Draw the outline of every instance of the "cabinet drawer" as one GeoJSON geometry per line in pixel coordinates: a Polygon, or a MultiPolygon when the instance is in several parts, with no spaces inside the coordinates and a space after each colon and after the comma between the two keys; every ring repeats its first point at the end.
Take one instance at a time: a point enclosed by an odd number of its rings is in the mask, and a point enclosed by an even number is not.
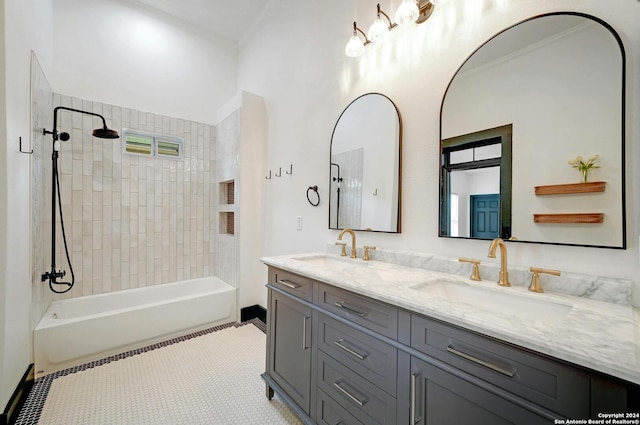
{"type": "Polygon", "coordinates": [[[397,355],[397,349],[368,335],[362,333],[345,324],[341,323],[322,314],[319,314],[318,343],[318,348],[390,394],[396,397],[397,355]]]}
{"type": "Polygon", "coordinates": [[[364,423],[358,420],[334,400],[321,390],[318,390],[317,395],[317,400],[316,423],[324,425],[364,425],[364,423]]]}
{"type": "Polygon", "coordinates": [[[507,344],[470,332],[419,316],[412,315],[411,324],[411,347],[451,365],[461,370],[493,384],[525,399],[568,417],[580,418],[589,416],[589,375],[582,371],[507,344]]]}
{"type": "Polygon", "coordinates": [[[318,351],[318,387],[351,413],[359,420],[367,424],[396,424],[396,399],[372,384],[345,366],[330,357],[321,351],[318,351]]]}
{"type": "Polygon", "coordinates": [[[553,423],[553,419],[529,410],[500,397],[416,358],[411,358],[411,367],[413,387],[410,413],[416,425],[459,425],[463,424],[486,425],[548,425],[553,423]]]}
{"type": "Polygon", "coordinates": [[[269,283],[273,286],[286,292],[310,302],[312,301],[313,289],[313,282],[311,279],[289,272],[278,269],[270,268],[269,271],[269,283]]]}
{"type": "Polygon", "coordinates": [[[317,287],[316,303],[322,308],[332,312],[376,332],[393,339],[397,339],[398,329],[398,310],[393,306],[328,285],[318,284],[317,287]]]}

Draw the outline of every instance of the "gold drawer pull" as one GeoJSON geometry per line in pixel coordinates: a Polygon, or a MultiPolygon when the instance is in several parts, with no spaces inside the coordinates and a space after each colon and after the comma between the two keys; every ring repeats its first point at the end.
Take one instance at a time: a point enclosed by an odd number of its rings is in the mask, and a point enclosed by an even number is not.
{"type": "Polygon", "coordinates": [[[278,284],[279,283],[291,289],[297,289],[301,287],[301,285],[297,284],[294,283],[284,279],[282,280],[278,280],[278,284]]]}
{"type": "Polygon", "coordinates": [[[340,339],[336,341],[335,340],[334,345],[335,345],[344,351],[359,359],[359,360],[363,360],[367,357],[364,355],[360,354],[344,345],[341,343],[345,340],[344,339],[340,339]]]}
{"type": "Polygon", "coordinates": [[[334,303],[334,305],[340,308],[348,311],[361,317],[364,317],[368,314],[366,312],[362,312],[349,307],[344,305],[344,301],[338,301],[334,303]]]}
{"type": "Polygon", "coordinates": [[[511,378],[515,376],[516,370],[515,368],[511,369],[507,369],[478,358],[471,355],[458,350],[452,344],[446,347],[448,352],[480,365],[502,374],[507,376],[511,378]]]}
{"type": "Polygon", "coordinates": [[[367,400],[361,400],[356,397],[350,393],[344,388],[339,384],[342,382],[337,381],[332,385],[336,388],[348,398],[359,406],[362,407],[366,404],[367,400]]]}

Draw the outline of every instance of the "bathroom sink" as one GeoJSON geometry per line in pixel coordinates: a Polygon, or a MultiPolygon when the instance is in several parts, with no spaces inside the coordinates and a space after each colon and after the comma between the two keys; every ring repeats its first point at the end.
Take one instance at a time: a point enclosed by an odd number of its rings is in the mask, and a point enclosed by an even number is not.
{"type": "Polygon", "coordinates": [[[451,280],[441,279],[436,279],[411,286],[410,288],[430,295],[436,298],[444,299],[453,303],[470,305],[477,308],[490,310],[507,315],[519,317],[525,319],[546,322],[552,322],[561,319],[571,311],[572,306],[567,304],[552,301],[541,296],[533,298],[516,292],[508,293],[509,289],[502,290],[498,289],[494,290],[481,287],[474,287],[451,280]]]}
{"type": "Polygon", "coordinates": [[[316,255],[299,257],[295,257],[292,259],[311,265],[323,267],[328,269],[339,270],[349,268],[367,266],[368,263],[360,259],[353,259],[346,257],[339,257],[320,254],[316,255]]]}

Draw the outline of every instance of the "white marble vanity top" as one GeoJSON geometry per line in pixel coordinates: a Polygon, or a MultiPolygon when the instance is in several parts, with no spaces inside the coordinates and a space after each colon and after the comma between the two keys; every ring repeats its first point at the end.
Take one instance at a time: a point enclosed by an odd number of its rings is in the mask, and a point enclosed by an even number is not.
{"type": "Polygon", "coordinates": [[[322,253],[313,253],[266,257],[261,259],[265,264],[307,276],[414,312],[419,313],[551,356],[635,383],[640,385],[640,312],[632,306],[549,292],[540,294],[528,291],[525,286],[499,287],[494,280],[473,281],[463,276],[381,261],[366,261],[322,253]],[[447,288],[462,289],[448,293],[447,288]],[[465,295],[473,295],[466,300],[465,295]]]}

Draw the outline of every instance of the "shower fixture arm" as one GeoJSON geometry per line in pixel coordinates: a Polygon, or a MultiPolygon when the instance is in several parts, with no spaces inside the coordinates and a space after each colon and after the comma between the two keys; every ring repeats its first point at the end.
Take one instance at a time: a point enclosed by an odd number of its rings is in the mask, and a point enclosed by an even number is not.
{"type": "Polygon", "coordinates": [[[54,108],[53,130],[49,131],[43,128],[43,135],[51,134],[53,137],[53,142],[57,141],[59,138],[64,141],[68,140],[68,133],[58,133],[57,128],[57,119],[59,110],[63,110],[99,117],[102,121],[103,125],[103,129],[107,129],[106,120],[102,115],[95,113],[72,108],[60,106],[54,108]],[[59,136],[67,134],[66,138],[65,138],[59,136]]]}

